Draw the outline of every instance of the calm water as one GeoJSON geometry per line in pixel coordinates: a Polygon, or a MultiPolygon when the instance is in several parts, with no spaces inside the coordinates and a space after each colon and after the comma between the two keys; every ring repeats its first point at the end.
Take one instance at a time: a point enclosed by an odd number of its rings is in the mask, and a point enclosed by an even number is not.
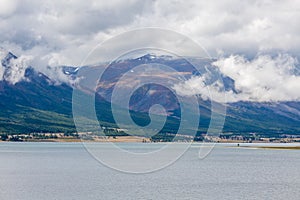
{"type": "MultiPolygon", "coordinates": [[[[193,145],[184,156],[172,165],[162,170],[153,173],[136,175],[122,173],[108,168],[100,164],[88,154],[81,144],[45,143],[0,143],[0,199],[7,200],[77,200],[100,199],[210,199],[294,199],[300,199],[300,151],[294,150],[270,150],[256,149],[228,148],[226,144],[220,144],[203,160],[198,159],[198,144],[193,145]]],[[[156,144],[120,144],[124,145],[136,145],[135,149],[147,146],[156,144]]]]}

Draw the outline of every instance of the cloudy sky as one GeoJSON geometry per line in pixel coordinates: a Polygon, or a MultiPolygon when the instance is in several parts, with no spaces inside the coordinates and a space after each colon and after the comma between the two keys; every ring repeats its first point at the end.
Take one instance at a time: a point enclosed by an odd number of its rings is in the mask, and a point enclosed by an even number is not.
{"type": "Polygon", "coordinates": [[[239,100],[252,97],[261,100],[267,99],[280,100],[284,99],[299,100],[300,96],[294,89],[299,89],[299,77],[296,72],[300,50],[300,1],[294,0],[281,1],[277,0],[223,0],[213,0],[209,1],[187,0],[183,1],[171,0],[108,0],[68,0],[64,1],[58,0],[0,0],[0,46],[19,55],[29,56],[31,64],[36,66],[79,65],[89,51],[98,44],[123,32],[144,27],[160,27],[176,31],[189,37],[206,48],[211,56],[219,59],[215,64],[221,71],[237,80],[238,88],[251,96],[238,97],[239,100]],[[255,87],[260,89],[264,88],[271,91],[265,98],[258,98],[264,90],[255,93],[255,87]],[[272,82],[262,81],[266,74],[278,77],[272,82]],[[273,87],[276,80],[283,81],[279,83],[290,83],[285,87],[273,87]],[[279,96],[273,95],[282,89],[287,92],[279,96]],[[257,77],[257,73],[266,73],[261,77],[257,77]],[[262,62],[267,64],[261,66],[262,62]]]}

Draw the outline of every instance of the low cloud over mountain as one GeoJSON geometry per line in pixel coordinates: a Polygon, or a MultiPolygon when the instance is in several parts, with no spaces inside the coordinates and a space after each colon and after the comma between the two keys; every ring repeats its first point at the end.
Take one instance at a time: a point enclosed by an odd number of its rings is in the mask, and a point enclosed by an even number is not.
{"type": "MultiPolygon", "coordinates": [[[[287,54],[280,54],[276,56],[264,55],[260,55],[252,59],[247,59],[246,57],[238,55],[233,55],[226,57],[219,58],[218,60],[212,60],[209,65],[217,69],[218,73],[223,77],[223,82],[214,82],[208,81],[210,74],[194,75],[190,76],[187,81],[174,85],[173,89],[180,95],[186,96],[195,95],[201,95],[203,99],[210,99],[219,102],[231,102],[246,101],[261,102],[284,101],[300,101],[300,73],[298,59],[287,54]],[[221,89],[227,84],[232,84],[224,90],[221,89]],[[233,83],[228,83],[229,80],[233,83]]],[[[76,78],[75,74],[77,67],[55,66],[35,66],[29,65],[34,58],[31,56],[22,56],[18,57],[11,53],[2,49],[0,52],[1,63],[0,68],[0,81],[4,80],[12,84],[22,81],[28,81],[25,75],[26,68],[30,67],[47,76],[52,84],[58,84],[65,83],[72,85],[76,82],[76,78]]],[[[127,65],[121,66],[122,70],[126,70],[127,65]]],[[[130,86],[130,81],[124,85],[130,86]]],[[[166,73],[166,79],[170,76],[166,73]]],[[[155,62],[155,56],[152,61],[155,62]]]]}
{"type": "Polygon", "coordinates": [[[25,56],[21,55],[20,57],[15,56],[14,54],[1,48],[0,51],[0,81],[5,81],[13,85],[19,82],[24,81],[30,81],[26,76],[26,70],[29,68],[33,68],[36,72],[41,73],[49,78],[49,84],[57,84],[66,83],[72,85],[76,81],[74,76],[68,70],[74,71],[77,67],[56,66],[33,66],[29,65],[34,58],[31,56],[25,56]]]}
{"type": "Polygon", "coordinates": [[[241,101],[267,102],[272,101],[300,101],[300,73],[299,64],[297,59],[287,54],[280,54],[276,56],[264,55],[260,55],[251,60],[239,55],[232,55],[228,57],[223,57],[212,63],[212,65],[218,68],[223,75],[231,78],[234,82],[234,87],[226,91],[220,91],[220,85],[224,84],[219,82],[208,85],[205,84],[206,75],[202,76],[195,76],[186,81],[185,83],[174,86],[174,89],[179,93],[183,95],[189,95],[200,94],[204,98],[214,97],[213,100],[218,101],[234,102],[241,101]]]}

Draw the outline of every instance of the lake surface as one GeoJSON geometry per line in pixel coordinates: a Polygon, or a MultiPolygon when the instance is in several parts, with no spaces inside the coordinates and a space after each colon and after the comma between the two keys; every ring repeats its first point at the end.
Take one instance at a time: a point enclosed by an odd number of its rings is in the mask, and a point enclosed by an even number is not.
{"type": "MultiPolygon", "coordinates": [[[[0,143],[0,200],[72,200],[117,199],[206,199],[210,200],[217,199],[271,199],[300,199],[300,151],[292,150],[251,149],[241,148],[231,148],[232,144],[218,144],[208,156],[202,160],[198,158],[199,144],[194,144],[180,159],[170,166],[156,172],[145,174],[129,174],[110,169],[101,164],[90,155],[80,143],[0,143]]],[[[160,144],[118,144],[125,147],[132,146],[138,149],[148,148],[160,144]]]]}

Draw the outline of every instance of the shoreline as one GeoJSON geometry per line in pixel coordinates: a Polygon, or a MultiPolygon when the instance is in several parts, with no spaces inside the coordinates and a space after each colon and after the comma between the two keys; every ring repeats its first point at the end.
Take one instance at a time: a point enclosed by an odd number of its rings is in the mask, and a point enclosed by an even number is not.
{"type": "MultiPolygon", "coordinates": [[[[58,138],[52,139],[54,138],[44,139],[28,139],[20,141],[4,141],[0,140],[0,143],[13,143],[17,142],[21,143],[24,142],[41,143],[45,142],[62,143],[78,143],[85,142],[106,143],[110,142],[117,143],[186,143],[191,141],[175,141],[177,142],[157,141],[153,142],[149,138],[137,136],[118,136],[116,137],[110,137],[96,138],[92,140],[77,138],[71,138],[73,137],[65,138],[58,138]]],[[[200,144],[204,143],[209,144],[234,144],[238,145],[239,143],[239,146],[229,146],[227,147],[240,148],[256,148],[277,149],[300,149],[300,142],[284,142],[286,143],[271,142],[253,141],[250,143],[235,141],[212,142],[208,141],[194,141],[190,143],[200,144]],[[258,144],[270,144],[270,146],[261,146],[258,144]],[[291,144],[295,144],[295,146],[284,146],[284,144],[290,145],[291,144]],[[278,145],[283,145],[281,146],[271,146],[271,144],[278,145]],[[255,144],[253,145],[248,145],[250,144],[255,144]]]]}
{"type": "Polygon", "coordinates": [[[268,138],[260,137],[255,139],[235,138],[228,139],[224,138],[204,136],[200,137],[195,137],[187,135],[180,135],[173,141],[175,135],[171,134],[167,134],[164,136],[152,137],[148,137],[140,135],[135,136],[133,135],[126,135],[122,134],[118,135],[111,135],[95,134],[88,132],[81,132],[79,133],[44,133],[36,134],[38,133],[26,134],[16,134],[12,135],[4,134],[0,135],[0,142],[6,141],[9,142],[99,142],[103,143],[108,142],[139,142],[148,143],[152,142],[156,143],[165,142],[188,143],[194,142],[196,143],[200,143],[229,144],[238,144],[242,145],[253,144],[283,144],[300,143],[300,137],[286,138],[268,138]]]}
{"type": "Polygon", "coordinates": [[[20,143],[24,142],[41,143],[45,142],[62,143],[79,143],[86,142],[105,143],[111,142],[116,143],[149,143],[151,142],[149,138],[144,137],[132,136],[119,136],[115,137],[110,137],[96,138],[92,140],[87,140],[79,138],[67,137],[63,138],[59,138],[39,139],[27,139],[19,141],[0,141],[0,143],[3,142],[11,143],[20,142],[20,143]]]}
{"type": "MultiPolygon", "coordinates": [[[[83,140],[79,138],[70,138],[48,139],[35,139],[20,141],[0,141],[0,145],[2,143],[63,143],[104,143],[102,144],[109,143],[150,143],[158,143],[156,144],[165,143],[188,143],[186,142],[178,141],[174,142],[170,142],[158,141],[154,142],[149,139],[149,138],[134,136],[120,136],[116,137],[113,137],[90,140],[83,140]]],[[[249,149],[253,149],[253,150],[257,149],[274,150],[300,150],[300,142],[280,143],[264,142],[266,143],[259,142],[255,143],[255,142],[250,143],[218,142],[208,142],[198,141],[194,141],[190,143],[193,144],[201,144],[199,145],[211,144],[215,145],[220,144],[226,144],[229,146],[221,146],[221,148],[249,149]],[[237,146],[233,146],[234,143],[237,146]]]]}
{"type": "MultiPolygon", "coordinates": [[[[253,149],[259,149],[274,150],[300,150],[300,145],[300,144],[298,143],[285,143],[288,144],[295,144],[299,145],[299,146],[253,146],[255,145],[251,146],[231,146],[234,148],[238,148],[253,149]]],[[[272,143],[267,143],[270,144],[272,143]]]]}

